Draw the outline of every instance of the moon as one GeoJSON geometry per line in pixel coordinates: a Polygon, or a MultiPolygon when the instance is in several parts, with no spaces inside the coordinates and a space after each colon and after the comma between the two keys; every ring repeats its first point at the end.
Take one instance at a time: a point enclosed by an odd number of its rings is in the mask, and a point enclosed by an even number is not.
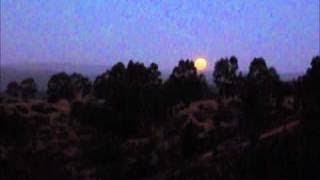
{"type": "Polygon", "coordinates": [[[195,67],[198,71],[202,71],[206,69],[207,68],[207,64],[208,64],[206,59],[202,58],[198,58],[194,61],[194,65],[195,67]]]}

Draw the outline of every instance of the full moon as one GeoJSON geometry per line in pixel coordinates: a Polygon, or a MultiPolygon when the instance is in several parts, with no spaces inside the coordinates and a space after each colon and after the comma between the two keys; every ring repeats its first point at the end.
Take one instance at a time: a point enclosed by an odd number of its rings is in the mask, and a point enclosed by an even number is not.
{"type": "Polygon", "coordinates": [[[194,61],[194,65],[195,67],[198,71],[202,71],[206,69],[207,67],[207,60],[203,58],[198,58],[194,61]]]}

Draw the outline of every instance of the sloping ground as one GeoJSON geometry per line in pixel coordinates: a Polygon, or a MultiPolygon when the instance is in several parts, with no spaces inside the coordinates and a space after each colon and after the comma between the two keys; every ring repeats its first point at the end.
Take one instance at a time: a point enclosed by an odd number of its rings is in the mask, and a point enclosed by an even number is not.
{"type": "Polygon", "coordinates": [[[256,146],[252,147],[249,142],[234,138],[219,145],[218,152],[209,151],[194,157],[191,161],[177,167],[160,173],[156,176],[149,179],[219,179],[228,180],[251,179],[303,179],[304,176],[302,170],[297,169],[303,165],[290,163],[300,163],[301,160],[294,158],[294,154],[301,156],[303,152],[300,142],[297,138],[299,130],[299,121],[286,124],[262,134],[259,142],[256,146]],[[301,176],[295,176],[295,172],[299,172],[301,176]],[[294,172],[289,172],[293,170],[297,170],[294,172]]]}
{"type": "MultiPolygon", "coordinates": [[[[218,144],[215,151],[211,150],[204,152],[197,153],[190,159],[186,161],[181,160],[181,163],[176,164],[173,162],[173,167],[163,170],[155,176],[149,177],[149,179],[231,179],[285,179],[285,177],[291,177],[290,172],[283,175],[279,171],[287,165],[281,164],[273,159],[279,153],[283,154],[283,153],[299,147],[301,144],[295,139],[296,135],[299,131],[299,127],[300,121],[296,120],[278,126],[278,127],[267,130],[261,134],[257,145],[251,146],[250,142],[246,139],[241,138],[237,135],[229,139],[225,139],[222,143],[218,144]],[[290,144],[286,144],[276,143],[280,140],[293,142],[290,144]],[[253,156],[261,156],[264,158],[256,158],[256,161],[250,157],[250,153],[253,156]],[[268,161],[264,159],[269,157],[269,151],[271,154],[272,159],[268,161]],[[269,163],[268,167],[263,166],[264,161],[269,163]],[[259,168],[259,172],[255,173],[255,166],[259,168]],[[267,176],[267,174],[273,171],[276,171],[272,174],[267,176]],[[268,151],[261,151],[265,148],[270,150],[268,151]]],[[[219,108],[215,100],[206,100],[192,103],[190,106],[182,110],[179,115],[187,115],[185,116],[186,121],[182,127],[182,129],[186,127],[188,123],[191,123],[199,128],[199,134],[204,134],[201,132],[215,131],[215,126],[210,126],[213,121],[212,116],[219,108]],[[203,116],[201,121],[196,115],[199,111],[203,116]]],[[[232,126],[223,126],[225,130],[222,133],[229,131],[232,126]]],[[[230,102],[225,102],[226,107],[230,102]]],[[[291,159],[283,159],[287,161],[291,159]]]]}
{"type": "MultiPolygon", "coordinates": [[[[267,131],[261,134],[259,140],[261,141],[258,143],[264,143],[264,141],[268,141],[269,139],[276,138],[283,135],[284,134],[293,133],[297,130],[298,126],[300,123],[300,121],[294,121],[282,125],[276,128],[267,131]]],[[[246,149],[250,146],[250,142],[244,139],[236,138],[232,138],[234,139],[227,140],[219,145],[218,149],[222,154],[225,153],[230,153],[230,149],[231,151],[232,152],[240,152],[246,149]]],[[[207,153],[206,154],[205,153],[201,159],[203,160],[207,160],[213,157],[212,151],[207,153]]]]}
{"type": "MultiPolygon", "coordinates": [[[[165,164],[165,169],[159,168],[158,175],[148,176],[144,179],[231,179],[263,179],[264,176],[267,179],[283,179],[278,170],[284,167],[276,169],[277,172],[269,176],[257,174],[253,173],[254,169],[254,163],[257,163],[263,172],[263,161],[258,158],[259,162],[255,162],[250,158],[250,154],[260,154],[258,155],[268,157],[268,151],[261,151],[261,148],[264,147],[275,154],[282,153],[290,148],[297,148],[301,145],[292,137],[298,132],[300,121],[293,121],[280,125],[275,128],[266,131],[260,135],[258,144],[253,147],[247,139],[241,138],[237,135],[229,139],[225,139],[222,143],[218,144],[215,151],[208,149],[204,153],[203,151],[197,152],[189,159],[185,159],[182,154],[183,150],[179,141],[183,134],[177,134],[166,140],[162,139],[160,142],[148,141],[147,138],[139,140],[130,140],[131,146],[127,148],[135,151],[133,157],[138,157],[142,151],[141,149],[151,143],[162,144],[163,149],[159,148],[154,148],[163,152],[163,153],[155,151],[156,157],[164,157],[155,164],[165,164]],[[273,145],[280,139],[288,139],[293,142],[287,146],[279,144],[273,145]],[[169,150],[174,149],[177,153],[176,155],[169,150]],[[165,159],[169,159],[169,160],[166,165],[165,159]],[[247,162],[248,167],[242,163],[247,162]],[[171,159],[172,156],[176,157],[171,159]]],[[[215,131],[214,126],[207,128],[203,125],[207,122],[213,122],[212,115],[218,108],[214,100],[209,100],[192,103],[189,107],[182,110],[179,115],[184,117],[185,122],[182,122],[183,126],[179,131],[183,131],[189,123],[191,123],[198,128],[197,135],[204,135],[204,138],[209,138],[206,132],[215,131]],[[194,116],[199,110],[205,118],[199,121],[198,117],[194,116]]],[[[278,166],[278,162],[270,160],[270,167],[267,167],[263,173],[267,173],[273,170],[272,165],[278,166]]],[[[226,130],[233,127],[224,126],[226,130]]],[[[290,176],[290,175],[287,174],[283,177],[290,176]]],[[[275,156],[274,154],[270,155],[275,156]]]]}
{"type": "MultiPolygon", "coordinates": [[[[168,129],[168,127],[154,127],[148,136],[140,138],[129,138],[120,142],[120,147],[114,155],[119,155],[120,160],[108,167],[118,178],[127,179],[204,179],[222,179],[226,180],[253,179],[295,179],[294,174],[290,174],[290,170],[298,171],[303,165],[298,157],[304,156],[304,147],[298,139],[301,134],[299,130],[300,121],[293,121],[269,130],[260,135],[260,141],[254,146],[246,139],[241,138],[237,135],[215,142],[215,137],[228,133],[234,133],[233,127],[226,126],[219,132],[213,125],[214,120],[212,116],[219,107],[214,100],[207,100],[193,103],[178,114],[183,120],[178,122],[176,129],[168,129]],[[191,127],[192,136],[186,135],[186,130],[191,127]],[[191,148],[195,148],[191,154],[185,153],[191,148]],[[189,138],[193,138],[194,143],[188,144],[189,138]],[[214,149],[212,143],[216,143],[214,149]],[[294,163],[299,165],[290,165],[294,163]]],[[[5,164],[1,164],[0,178],[14,174],[21,174],[20,179],[24,176],[36,179],[97,179],[97,170],[99,163],[88,166],[83,166],[83,152],[81,148],[83,143],[93,141],[86,134],[95,133],[87,129],[80,128],[71,123],[69,102],[63,100],[52,105],[42,101],[34,101],[27,103],[0,104],[0,112],[11,116],[18,113],[31,130],[24,133],[30,142],[21,145],[13,144],[0,146],[1,160],[7,160],[5,164]]],[[[112,141],[103,151],[108,151],[116,144],[112,141]]],[[[99,155],[97,158],[104,158],[99,155]]],[[[106,141],[96,141],[101,143],[106,141]]]]}
{"type": "Polygon", "coordinates": [[[199,101],[191,103],[190,106],[180,111],[178,115],[183,115],[183,114],[187,115],[185,123],[183,124],[183,128],[184,127],[189,123],[191,122],[198,126],[206,131],[212,130],[214,127],[212,116],[212,112],[218,110],[218,105],[216,101],[214,100],[202,100],[204,101],[199,101]]]}
{"type": "Polygon", "coordinates": [[[283,133],[285,131],[293,131],[295,127],[296,128],[300,123],[301,122],[297,120],[292,122],[291,122],[281,125],[278,127],[270,130],[262,134],[261,134],[259,139],[262,140],[269,138],[270,138],[277,135],[278,134],[283,133]]]}
{"type": "MultiPolygon", "coordinates": [[[[253,147],[247,139],[241,138],[237,135],[230,139],[226,139],[216,147],[216,151],[211,150],[204,152],[197,152],[192,158],[187,160],[182,158],[178,160],[173,160],[163,169],[156,175],[144,179],[231,179],[229,180],[238,179],[285,179],[285,177],[291,177],[289,173],[282,175],[279,171],[286,165],[280,165],[274,158],[268,161],[264,159],[269,157],[269,152],[271,152],[271,157],[277,156],[277,153],[283,153],[289,151],[290,148],[297,148],[302,145],[294,139],[299,130],[300,121],[296,120],[278,126],[278,127],[267,130],[263,133],[260,136],[258,144],[253,147]],[[287,144],[281,145],[276,142],[281,141],[292,141],[292,144],[287,144]],[[256,158],[256,161],[250,157],[250,153],[253,156],[262,156],[263,158],[256,158]],[[255,173],[255,166],[258,166],[260,172],[255,173]],[[269,163],[268,167],[263,166],[264,161],[269,163]],[[262,151],[262,148],[269,149],[269,151],[262,151]],[[275,171],[272,175],[266,175],[273,171],[275,171]],[[178,163],[175,161],[181,161],[178,163]]],[[[214,119],[212,119],[212,114],[219,108],[214,100],[206,100],[192,103],[190,106],[182,110],[178,115],[183,116],[186,121],[183,124],[181,131],[190,123],[191,123],[199,129],[198,134],[203,134],[203,132],[215,131],[214,126],[210,126],[214,119]],[[203,115],[202,120],[195,116],[198,111],[203,115]]],[[[165,144],[169,144],[169,149],[175,147],[177,152],[182,153],[182,149],[179,149],[180,145],[177,145],[178,141],[173,141],[176,137],[172,137],[172,140],[168,139],[165,144]]],[[[145,139],[141,144],[135,143],[135,150],[139,153],[139,146],[147,145],[145,139]]],[[[166,158],[170,157],[170,151],[166,151],[166,158]]],[[[225,126],[225,128],[233,128],[231,127],[225,126]]],[[[208,134],[204,134],[204,136],[208,136],[208,134]]],[[[284,159],[288,161],[289,159],[284,159]]]]}
{"type": "Polygon", "coordinates": [[[27,177],[33,177],[33,179],[60,179],[70,176],[71,172],[67,172],[68,164],[73,162],[67,159],[73,159],[80,153],[79,146],[79,142],[80,140],[75,129],[70,124],[69,111],[70,107],[68,102],[64,101],[61,101],[55,104],[49,104],[44,101],[38,101],[30,101],[29,103],[21,102],[10,104],[0,104],[0,116],[4,118],[1,123],[7,127],[2,127],[9,130],[8,140],[4,139],[0,142],[0,147],[1,161],[8,162],[7,165],[2,163],[3,171],[0,171],[0,177],[11,178],[15,175],[19,179],[27,177]],[[23,125],[11,117],[15,117],[22,121],[23,125]],[[61,166],[61,162],[65,161],[65,167],[61,166]],[[16,144],[15,142],[21,142],[20,144],[16,144]],[[18,177],[17,173],[22,175],[18,177]],[[13,128],[17,130],[13,132],[13,128]]]}

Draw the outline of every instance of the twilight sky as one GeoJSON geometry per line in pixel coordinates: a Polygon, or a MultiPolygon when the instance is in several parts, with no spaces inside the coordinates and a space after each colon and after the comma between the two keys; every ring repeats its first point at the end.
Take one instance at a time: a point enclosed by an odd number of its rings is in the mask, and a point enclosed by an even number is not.
{"type": "Polygon", "coordinates": [[[205,57],[209,62],[209,69],[213,69],[214,62],[221,57],[234,55],[238,57],[241,70],[246,70],[248,65],[253,58],[263,56],[269,64],[275,66],[277,70],[283,73],[304,71],[308,67],[312,57],[320,53],[320,42],[320,0],[232,0],[228,1],[222,0],[141,0],[137,1],[121,0],[7,0],[1,0],[1,64],[48,63],[68,63],[84,65],[89,64],[96,64],[109,66],[118,61],[126,62],[130,59],[142,61],[148,64],[153,61],[159,64],[161,70],[170,69],[182,58],[188,58],[205,57]]]}

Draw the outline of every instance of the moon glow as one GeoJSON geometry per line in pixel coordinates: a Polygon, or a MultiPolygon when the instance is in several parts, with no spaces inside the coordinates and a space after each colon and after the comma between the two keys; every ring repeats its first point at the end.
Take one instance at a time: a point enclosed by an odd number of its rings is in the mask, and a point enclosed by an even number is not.
{"type": "Polygon", "coordinates": [[[198,58],[194,61],[194,65],[195,67],[198,71],[202,71],[206,69],[207,67],[207,60],[203,58],[198,58]]]}

